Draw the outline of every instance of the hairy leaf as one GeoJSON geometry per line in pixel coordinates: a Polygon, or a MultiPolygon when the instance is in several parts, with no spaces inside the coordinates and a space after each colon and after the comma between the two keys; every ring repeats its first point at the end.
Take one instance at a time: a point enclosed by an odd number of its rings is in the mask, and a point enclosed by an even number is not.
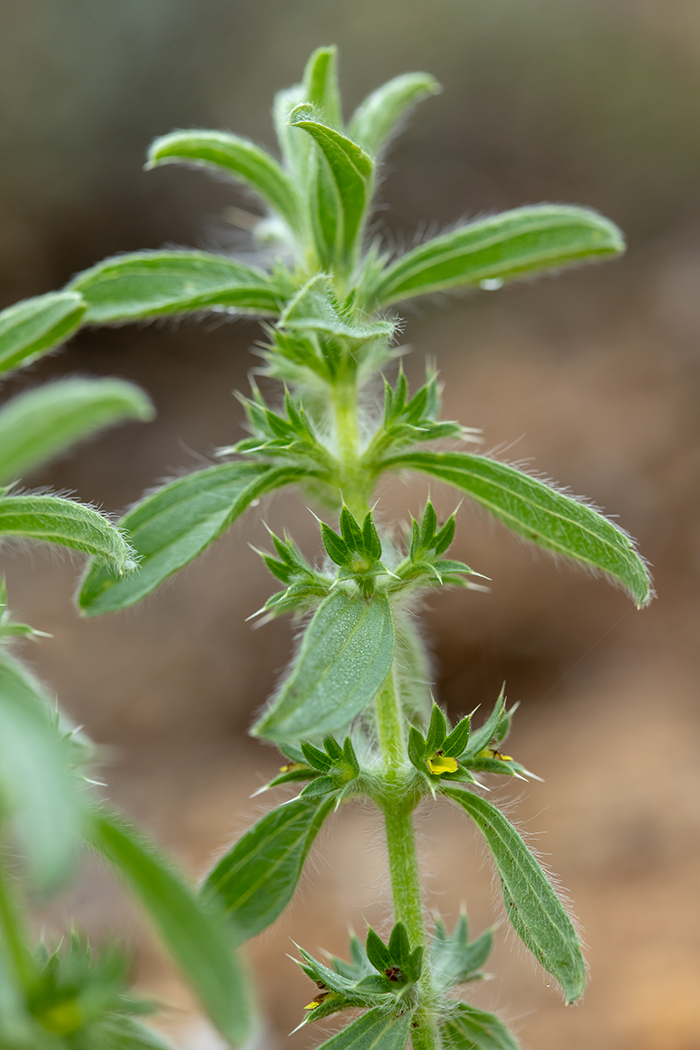
{"type": "Polygon", "coordinates": [[[84,806],[77,781],[69,771],[69,753],[52,716],[49,699],[40,684],[29,671],[4,651],[0,655],[0,788],[1,806],[10,810],[20,846],[27,859],[34,881],[43,889],[52,888],[64,876],[74,860],[84,816],[84,806]]]}
{"type": "Polygon", "coordinates": [[[0,373],[26,365],[65,340],[79,328],[87,307],[77,292],[66,291],[47,294],[22,301],[9,307],[0,313],[0,373]]]}
{"type": "Polygon", "coordinates": [[[315,140],[327,162],[338,194],[343,222],[341,239],[345,255],[351,254],[356,244],[371,197],[374,165],[368,154],[340,132],[311,118],[308,107],[302,106],[294,110],[290,118],[293,125],[307,132],[315,140]]]}
{"type": "Polygon", "coordinates": [[[457,452],[411,452],[384,461],[383,466],[404,467],[422,471],[440,479],[467,493],[513,531],[551,552],[574,559],[619,581],[630,593],[639,607],[647,605],[653,596],[648,570],[634,548],[632,540],[618,527],[597,511],[516,468],[483,456],[457,452]]]}
{"type": "Polygon", "coordinates": [[[88,570],[78,597],[79,608],[86,616],[114,611],[130,606],[151,592],[168,577],[191,561],[220,536],[254,500],[274,489],[298,480],[307,473],[299,468],[284,467],[274,468],[267,465],[236,461],[215,466],[184,476],[166,484],[137,503],[118,523],[128,536],[140,560],[138,571],[127,577],[120,577],[98,562],[88,570]]]}
{"type": "Polygon", "coordinates": [[[380,276],[371,296],[371,307],[380,308],[416,296],[465,287],[485,281],[504,281],[526,275],[538,273],[595,258],[620,254],[624,249],[624,240],[618,228],[608,220],[588,209],[559,205],[540,205],[516,209],[462,226],[418,246],[398,259],[380,276]]]}
{"type": "Polygon", "coordinates": [[[124,419],[150,420],[154,414],[151,402],[144,392],[132,384],[118,379],[68,379],[55,382],[19,395],[0,409],[0,483],[12,480],[39,464],[63,452],[73,444],[100,429],[124,419]]]}
{"type": "Polygon", "coordinates": [[[262,931],[280,915],[293,896],[308,852],[325,818],[333,807],[334,800],[316,800],[297,799],[270,812],[243,836],[221,859],[207,877],[202,892],[205,899],[215,898],[221,910],[233,920],[234,936],[244,941],[262,931]]]}
{"type": "Polygon", "coordinates": [[[493,855],[499,873],[507,915],[516,932],[540,963],[562,985],[568,1004],[582,996],[586,981],[585,965],[578,936],[568,915],[547,876],[516,830],[495,806],[467,790],[444,788],[443,792],[466,810],[482,832],[493,855]]]}
{"type": "Polygon", "coordinates": [[[222,170],[239,179],[256,192],[295,230],[299,227],[299,202],[293,184],[273,157],[252,142],[233,134],[216,131],[191,130],[187,131],[176,131],[156,139],[150,148],[148,156],[148,167],[152,168],[165,163],[183,162],[222,170]]]}
{"type": "Polygon", "coordinates": [[[499,1018],[495,1015],[478,1009],[465,1003],[460,1003],[455,1006],[454,1010],[440,1028],[445,1050],[519,1050],[518,1043],[499,1018]]]}
{"type": "Polygon", "coordinates": [[[429,74],[417,72],[397,76],[373,92],[363,101],[355,112],[348,127],[349,136],[371,154],[377,155],[396,131],[410,109],[422,100],[440,92],[441,88],[437,81],[429,74]]]}
{"type": "Polygon", "coordinates": [[[309,176],[311,156],[313,152],[313,142],[306,133],[289,123],[290,114],[297,106],[306,101],[303,84],[297,84],[276,94],[273,105],[273,120],[285,167],[293,184],[305,199],[309,176]]]}
{"type": "Polygon", "coordinates": [[[408,1012],[395,1016],[382,1007],[375,1007],[358,1018],[319,1046],[317,1050],[403,1050],[407,1044],[412,1014],[408,1012]]]}
{"type": "Polygon", "coordinates": [[[378,594],[367,600],[338,590],[322,602],[305,632],[300,652],[292,671],[269,709],[252,729],[252,734],[276,741],[295,741],[302,737],[314,737],[340,729],[355,718],[374,698],[391,668],[394,649],[394,630],[390,607],[386,596],[378,594]]]}
{"type": "Polygon", "coordinates": [[[134,566],[132,551],[120,530],[94,509],[71,500],[53,496],[28,494],[0,496],[0,536],[13,536],[54,543],[89,554],[112,567],[115,573],[127,571],[134,566]]]}
{"type": "Polygon", "coordinates": [[[349,321],[341,316],[328,294],[328,279],[321,274],[311,278],[288,303],[280,317],[279,327],[299,331],[313,329],[327,334],[361,342],[374,338],[388,337],[392,335],[395,327],[390,321],[376,321],[370,324],[359,324],[355,321],[349,321]]]}
{"type": "Polygon", "coordinates": [[[88,307],[84,322],[91,324],[105,324],[131,321],[187,312],[212,310],[260,316],[277,316],[286,291],[261,271],[224,256],[194,251],[153,251],[136,253],[110,258],[79,274],[71,283],[70,288],[81,293],[88,307]]]}
{"type": "Polygon", "coordinates": [[[324,119],[335,128],[342,128],[341,104],[337,68],[337,48],[332,46],[317,48],[309,58],[304,72],[303,87],[305,101],[323,113],[324,119]]]}
{"type": "Polygon", "coordinates": [[[115,867],[145,909],[168,950],[198,997],[211,1020],[226,1038],[236,1043],[243,1042],[249,1028],[251,1011],[247,983],[230,949],[219,917],[199,903],[187,885],[155,848],[114,815],[99,811],[94,815],[89,832],[89,844],[115,867]]]}

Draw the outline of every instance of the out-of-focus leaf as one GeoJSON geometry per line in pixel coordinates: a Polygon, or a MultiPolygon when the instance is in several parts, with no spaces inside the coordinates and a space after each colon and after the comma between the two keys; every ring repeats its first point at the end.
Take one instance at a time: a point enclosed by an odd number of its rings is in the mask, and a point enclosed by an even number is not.
{"type": "Polygon", "coordinates": [[[94,1036],[93,1050],[174,1050],[173,1045],[167,1041],[158,1033],[129,1017],[124,1016],[116,1020],[106,1021],[95,1027],[94,1036]]]}
{"type": "Polygon", "coordinates": [[[519,1050],[519,1044],[497,1016],[464,1003],[460,1003],[455,1006],[454,1010],[440,1028],[445,1050],[519,1050]]]}
{"type": "Polygon", "coordinates": [[[322,602],[305,632],[300,652],[292,671],[269,709],[251,730],[254,735],[281,742],[319,736],[338,730],[354,719],[375,697],[391,668],[394,650],[394,630],[390,607],[386,596],[379,594],[367,599],[337,591],[322,602]]]}
{"type": "Polygon", "coordinates": [[[516,209],[462,226],[416,247],[398,259],[382,273],[369,298],[371,308],[381,308],[416,296],[477,285],[483,281],[504,281],[530,274],[540,273],[588,260],[620,254],[624,249],[624,240],[620,230],[610,221],[588,209],[559,205],[540,205],[516,209]]]}
{"type": "Polygon", "coordinates": [[[473,819],[483,834],[492,853],[499,873],[507,916],[516,932],[540,963],[561,985],[569,1004],[583,995],[586,981],[585,966],[578,937],[571,921],[547,876],[518,833],[498,809],[481,797],[462,789],[443,788],[443,793],[458,803],[473,819]]]}
{"type": "Polygon", "coordinates": [[[55,293],[50,293],[22,301],[9,307],[0,313],[0,373],[25,366],[65,340],[79,328],[87,307],[79,294],[69,291],[55,293]]]}
{"type": "Polygon", "coordinates": [[[78,597],[79,609],[87,616],[119,610],[135,603],[153,590],[170,575],[190,562],[220,536],[255,499],[274,489],[301,479],[306,473],[300,468],[280,467],[236,461],[215,466],[184,476],[163,486],[140,501],[121,519],[120,524],[141,560],[137,571],[128,577],[120,577],[98,562],[89,568],[78,597]]]}
{"type": "Polygon", "coordinates": [[[5,945],[0,937],[0,1046],[11,1048],[19,1047],[23,1050],[32,1046],[33,1024],[25,1008],[25,995],[15,973],[5,945]]]}
{"type": "Polygon", "coordinates": [[[332,126],[338,129],[342,127],[341,105],[337,67],[337,48],[332,46],[317,48],[309,58],[304,72],[303,85],[304,100],[322,113],[324,119],[332,126]]]}
{"type": "Polygon", "coordinates": [[[555,554],[562,555],[609,575],[627,589],[639,607],[647,605],[653,596],[648,570],[634,548],[633,542],[624,531],[591,507],[572,498],[540,480],[511,466],[483,456],[457,452],[410,452],[384,461],[382,467],[409,468],[427,473],[469,494],[511,530],[555,554]]]}
{"type": "Polygon", "coordinates": [[[452,933],[448,934],[441,919],[437,919],[430,949],[431,971],[435,986],[445,991],[457,984],[480,979],[484,976],[481,968],[491,952],[494,934],[489,930],[473,941],[469,941],[469,929],[466,915],[462,913],[452,933]]]}
{"type": "Polygon", "coordinates": [[[319,1046],[317,1050],[403,1050],[407,1044],[412,1014],[408,1012],[396,1016],[382,1007],[375,1007],[358,1018],[319,1046]]]}
{"type": "Polygon", "coordinates": [[[120,530],[98,512],[89,507],[61,497],[28,494],[0,496],[0,536],[13,536],[54,543],[91,555],[110,565],[117,574],[134,568],[133,553],[120,530]]]}
{"type": "Polygon", "coordinates": [[[290,114],[297,106],[305,101],[303,85],[299,84],[288,89],[284,89],[276,94],[273,105],[273,117],[277,136],[285,167],[300,195],[305,195],[308,182],[313,145],[312,141],[306,133],[289,123],[290,114]]]}
{"type": "Polygon", "coordinates": [[[200,903],[183,880],[153,846],[138,835],[116,816],[100,811],[94,815],[89,832],[89,843],[115,867],[140,902],[159,933],[161,938],[210,1018],[224,1037],[238,1044],[244,1040],[250,1027],[251,1009],[247,982],[229,946],[219,917],[200,903]]]}
{"type": "Polygon", "coordinates": [[[21,394],[0,409],[0,483],[12,480],[46,460],[60,454],[77,441],[104,427],[125,419],[149,420],[154,416],[152,405],[146,394],[133,384],[117,379],[65,379],[21,394]]]}
{"type": "Polygon", "coordinates": [[[43,890],[55,887],[68,871],[76,855],[78,838],[84,821],[84,804],[77,781],[69,771],[70,756],[65,742],[61,737],[51,713],[50,702],[41,685],[29,671],[3,650],[0,654],[0,792],[2,807],[9,809],[21,850],[25,854],[34,882],[43,890]]]}
{"type": "Polygon", "coordinates": [[[272,156],[250,141],[229,133],[214,131],[191,130],[187,131],[176,131],[156,139],[150,148],[148,156],[148,167],[152,168],[167,163],[183,162],[217,169],[238,178],[256,192],[295,230],[299,227],[299,201],[291,181],[272,156]]]}
{"type": "Polygon", "coordinates": [[[108,324],[152,318],[157,316],[211,310],[260,316],[277,316],[287,291],[261,271],[224,256],[194,251],[153,251],[136,253],[110,258],[79,274],[68,286],[82,295],[88,307],[84,320],[88,324],[108,324]]]}
{"type": "Polygon", "coordinates": [[[348,135],[366,150],[376,156],[396,131],[407,114],[417,103],[430,96],[439,93],[441,89],[437,81],[429,74],[417,72],[397,76],[373,92],[363,101],[355,112],[348,127],[348,135]]]}
{"type": "Polygon", "coordinates": [[[233,920],[234,936],[244,941],[268,927],[282,912],[292,898],[299,880],[306,857],[324,820],[334,805],[334,800],[297,799],[270,812],[248,831],[221,859],[207,877],[202,892],[205,899],[215,898],[221,910],[233,920]]]}

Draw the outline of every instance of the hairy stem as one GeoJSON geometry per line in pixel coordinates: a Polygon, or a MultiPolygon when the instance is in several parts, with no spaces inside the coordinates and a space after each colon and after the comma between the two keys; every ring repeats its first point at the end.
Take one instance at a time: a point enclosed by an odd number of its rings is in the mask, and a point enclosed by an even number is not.
{"type": "MultiPolygon", "coordinates": [[[[376,707],[377,725],[383,759],[386,794],[383,806],[395,918],[405,926],[412,946],[426,945],[427,940],[423,912],[422,897],[413,816],[417,798],[407,782],[405,731],[405,719],[396,690],[392,670],[377,697],[376,707]]],[[[428,1004],[431,998],[430,972],[426,965],[420,981],[423,1003],[416,1012],[411,1037],[414,1050],[437,1050],[439,1039],[436,1023],[428,1004]]]]}
{"type": "Polygon", "coordinates": [[[332,388],[332,401],[334,416],[338,459],[340,470],[338,481],[344,502],[357,519],[361,521],[368,509],[367,471],[360,464],[359,457],[358,392],[355,374],[349,374],[341,378],[332,388]]]}

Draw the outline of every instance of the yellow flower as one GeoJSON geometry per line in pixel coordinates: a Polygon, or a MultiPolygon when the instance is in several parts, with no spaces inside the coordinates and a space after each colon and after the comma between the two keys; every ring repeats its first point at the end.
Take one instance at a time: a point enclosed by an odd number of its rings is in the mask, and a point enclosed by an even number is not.
{"type": "Polygon", "coordinates": [[[513,758],[500,752],[497,748],[490,747],[486,747],[476,754],[476,758],[496,759],[505,762],[509,762],[513,761],[513,758]]]}
{"type": "Polygon", "coordinates": [[[452,773],[457,771],[459,765],[457,760],[453,757],[444,756],[440,749],[435,754],[428,758],[428,765],[432,774],[441,775],[445,773],[452,773]]]}

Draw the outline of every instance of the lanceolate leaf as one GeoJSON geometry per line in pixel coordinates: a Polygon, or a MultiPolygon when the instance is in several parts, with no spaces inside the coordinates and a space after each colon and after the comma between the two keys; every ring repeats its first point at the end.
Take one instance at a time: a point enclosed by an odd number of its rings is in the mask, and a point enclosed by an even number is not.
{"type": "Polygon", "coordinates": [[[348,135],[366,150],[376,156],[395,132],[408,111],[421,100],[440,91],[440,85],[431,75],[418,72],[398,76],[386,83],[368,96],[357,109],[348,127],[348,135]]]}
{"type": "Polygon", "coordinates": [[[516,932],[540,963],[562,986],[568,1003],[575,1001],[584,991],[586,979],[585,966],[578,937],[569,917],[545,873],[516,830],[496,807],[480,797],[466,790],[445,788],[444,793],[464,808],[481,830],[492,853],[499,873],[507,915],[516,932]]]}
{"type": "Polygon", "coordinates": [[[337,130],[310,118],[308,107],[301,106],[292,113],[290,119],[294,126],[303,129],[315,140],[327,162],[338,194],[343,221],[341,239],[345,255],[350,255],[355,247],[371,196],[374,165],[370,157],[357,145],[337,130]]]}
{"type": "Polygon", "coordinates": [[[369,599],[336,591],[322,602],[305,632],[299,656],[290,675],[270,708],[252,729],[253,734],[278,742],[295,741],[303,737],[315,737],[338,730],[354,719],[374,698],[391,668],[394,650],[394,628],[388,600],[384,595],[376,594],[369,599]]]}
{"type": "Polygon", "coordinates": [[[150,420],[154,414],[151,402],[139,388],[130,383],[115,379],[68,379],[52,383],[20,395],[0,409],[0,483],[14,480],[29,469],[64,451],[74,443],[103,427],[124,419],[150,420]]]}
{"type": "Polygon", "coordinates": [[[219,917],[196,900],[191,890],[154,847],[128,828],[118,817],[102,812],[94,815],[89,832],[89,843],[114,866],[141,903],[188,982],[197,995],[211,1020],[226,1038],[236,1043],[244,1040],[250,1025],[250,1008],[247,983],[231,951],[219,917]]]}
{"type": "Polygon", "coordinates": [[[299,84],[276,93],[273,105],[273,118],[285,169],[289,174],[291,181],[305,198],[309,174],[309,162],[314,147],[312,141],[307,134],[289,123],[290,113],[305,100],[303,85],[299,84]]]}
{"type": "Polygon", "coordinates": [[[317,1050],[403,1050],[407,1044],[412,1014],[408,1012],[395,1016],[381,1007],[375,1007],[345,1027],[341,1031],[319,1046],[317,1050]]]}
{"type": "Polygon", "coordinates": [[[315,50],[310,57],[305,68],[303,84],[304,97],[306,101],[323,113],[324,119],[335,128],[340,128],[342,124],[341,106],[337,68],[337,49],[333,47],[322,47],[315,50]]]}
{"type": "Polygon", "coordinates": [[[639,607],[648,604],[652,596],[650,577],[630,538],[623,531],[597,511],[514,467],[482,456],[458,452],[419,452],[406,454],[384,461],[383,466],[404,467],[422,471],[438,478],[465,492],[487,509],[511,530],[551,552],[574,559],[619,581],[630,593],[639,607]]]}
{"type": "Polygon", "coordinates": [[[54,543],[92,555],[104,563],[108,563],[117,574],[134,568],[132,551],[120,530],[94,509],[71,500],[53,496],[27,494],[23,495],[0,496],[0,536],[13,536],[54,543]]]}
{"type": "Polygon", "coordinates": [[[128,577],[120,577],[104,565],[94,564],[89,568],[78,597],[79,608],[87,615],[115,611],[133,604],[149,593],[170,575],[190,562],[220,536],[254,500],[272,490],[300,479],[306,473],[300,468],[284,467],[274,468],[267,465],[237,461],[214,466],[185,476],[169,483],[147,496],[123,517],[119,524],[128,536],[140,560],[138,570],[128,577]]]}
{"type": "Polygon", "coordinates": [[[243,941],[262,931],[280,915],[293,896],[308,852],[325,818],[333,807],[334,800],[297,799],[272,811],[247,832],[222,858],[208,876],[202,891],[205,899],[215,898],[220,909],[233,920],[233,935],[243,941]]]}
{"type": "Polygon", "coordinates": [[[77,276],[69,287],[83,295],[88,308],[84,323],[105,324],[130,321],[186,312],[212,310],[263,316],[277,316],[286,291],[263,272],[226,257],[203,252],[187,251],[155,251],[135,253],[108,259],[77,276]]]}
{"type": "Polygon", "coordinates": [[[12,816],[19,844],[28,861],[33,878],[43,889],[53,887],[66,872],[76,855],[77,839],[84,818],[84,809],[77,780],[68,772],[69,754],[53,719],[49,700],[38,681],[17,661],[3,651],[0,655],[0,804],[3,810],[7,808],[12,816]]]}
{"type": "Polygon", "coordinates": [[[26,365],[66,339],[80,327],[86,307],[80,295],[73,291],[46,294],[22,301],[0,312],[0,373],[26,365]]]}
{"type": "Polygon", "coordinates": [[[486,280],[504,281],[521,276],[550,270],[589,259],[620,254],[625,249],[622,234],[613,223],[592,211],[571,206],[541,205],[516,209],[457,228],[409,251],[384,271],[373,291],[370,306],[380,308],[416,296],[474,285],[486,280]]]}
{"type": "Polygon", "coordinates": [[[492,1014],[478,1009],[465,1003],[458,1003],[449,1017],[440,1027],[445,1050],[519,1050],[518,1043],[499,1018],[492,1014]]]}
{"type": "Polygon", "coordinates": [[[241,137],[226,132],[193,130],[189,131],[177,131],[156,139],[150,148],[148,156],[148,167],[155,167],[165,163],[184,162],[223,170],[244,182],[257,193],[295,230],[299,225],[299,202],[294,188],[290,180],[274,158],[253,143],[241,137]]]}

